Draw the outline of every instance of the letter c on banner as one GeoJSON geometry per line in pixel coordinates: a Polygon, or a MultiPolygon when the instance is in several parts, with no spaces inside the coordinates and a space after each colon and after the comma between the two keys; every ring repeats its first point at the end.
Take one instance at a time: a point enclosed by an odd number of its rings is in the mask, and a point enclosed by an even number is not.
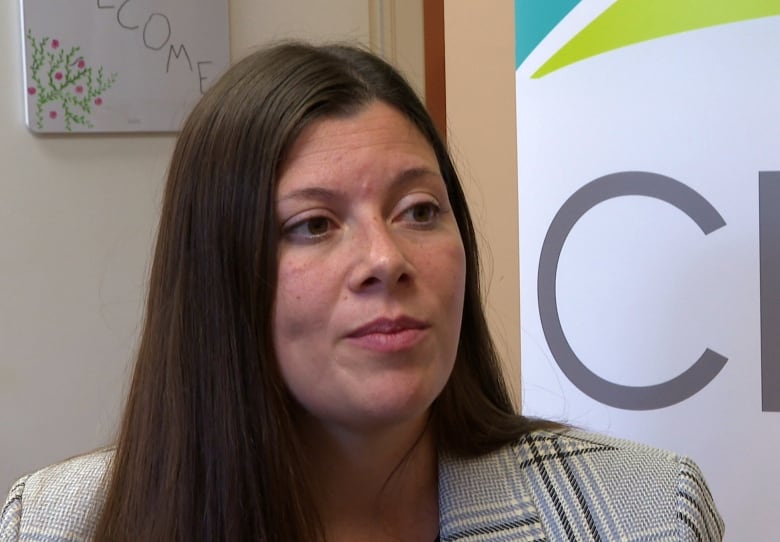
{"type": "Polygon", "coordinates": [[[706,199],[685,184],[665,176],[649,172],[630,171],[606,175],[588,183],[575,192],[558,211],[547,232],[540,255],[537,288],[538,303],[542,328],[553,357],[567,378],[584,393],[603,404],[627,410],[651,410],[667,407],[687,399],[705,387],[725,365],[727,358],[707,348],[697,361],[679,375],[663,383],[646,386],[630,386],[613,383],[595,374],[574,353],[563,331],[558,311],[556,288],[558,264],[564,243],[576,222],[596,205],[609,199],[623,196],[638,195],[659,199],[679,209],[692,219],[706,235],[726,225],[724,219],[706,199]]]}

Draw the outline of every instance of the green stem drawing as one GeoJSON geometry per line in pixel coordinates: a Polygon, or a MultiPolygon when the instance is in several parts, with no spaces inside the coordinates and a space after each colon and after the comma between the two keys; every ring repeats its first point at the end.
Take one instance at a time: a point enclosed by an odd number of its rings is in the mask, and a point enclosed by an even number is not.
{"type": "Polygon", "coordinates": [[[103,102],[102,95],[113,86],[117,78],[116,72],[106,76],[102,66],[95,69],[87,64],[80,52],[80,46],[73,46],[66,52],[60,45],[59,41],[46,36],[36,40],[30,28],[25,35],[31,50],[31,62],[29,68],[29,79],[33,83],[26,88],[30,99],[35,98],[34,121],[37,129],[43,130],[47,118],[54,122],[61,114],[67,131],[72,131],[75,126],[92,127],[91,117],[94,106],[101,106],[103,102]]]}

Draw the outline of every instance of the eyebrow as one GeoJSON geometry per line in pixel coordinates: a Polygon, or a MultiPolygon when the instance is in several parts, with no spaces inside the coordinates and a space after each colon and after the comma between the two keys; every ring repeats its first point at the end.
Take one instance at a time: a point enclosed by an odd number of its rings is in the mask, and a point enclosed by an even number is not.
{"type": "MultiPolygon", "coordinates": [[[[297,199],[304,200],[316,200],[328,202],[337,200],[341,198],[345,195],[343,191],[330,189],[317,186],[313,186],[292,191],[278,198],[278,202],[280,202],[297,199]]],[[[439,178],[443,180],[442,175],[437,171],[422,167],[415,167],[403,171],[391,182],[391,189],[402,189],[407,185],[422,177],[430,176],[439,178]]]]}

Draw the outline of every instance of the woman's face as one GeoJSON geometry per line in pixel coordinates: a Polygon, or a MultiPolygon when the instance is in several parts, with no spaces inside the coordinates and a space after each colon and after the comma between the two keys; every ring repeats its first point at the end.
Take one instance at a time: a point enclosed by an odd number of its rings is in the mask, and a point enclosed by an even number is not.
{"type": "Polygon", "coordinates": [[[283,378],[296,400],[310,416],[328,430],[362,432],[420,421],[449,378],[455,360],[462,315],[466,267],[464,248],[432,147],[406,117],[383,102],[373,102],[349,117],[321,119],[306,127],[293,146],[280,174],[276,206],[282,234],[280,242],[278,284],[273,313],[274,346],[283,378]]]}

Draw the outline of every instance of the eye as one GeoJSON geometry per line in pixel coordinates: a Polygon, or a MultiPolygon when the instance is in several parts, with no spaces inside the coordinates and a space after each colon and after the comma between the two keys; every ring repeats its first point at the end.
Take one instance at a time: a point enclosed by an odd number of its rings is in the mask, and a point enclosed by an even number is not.
{"type": "Polygon", "coordinates": [[[294,241],[315,241],[328,235],[333,230],[335,226],[332,220],[324,216],[312,216],[299,221],[284,229],[284,236],[294,241]]]}
{"type": "Polygon", "coordinates": [[[422,202],[413,205],[406,210],[402,215],[402,219],[416,226],[425,226],[434,223],[440,214],[440,209],[438,205],[432,202],[422,202]]]}

